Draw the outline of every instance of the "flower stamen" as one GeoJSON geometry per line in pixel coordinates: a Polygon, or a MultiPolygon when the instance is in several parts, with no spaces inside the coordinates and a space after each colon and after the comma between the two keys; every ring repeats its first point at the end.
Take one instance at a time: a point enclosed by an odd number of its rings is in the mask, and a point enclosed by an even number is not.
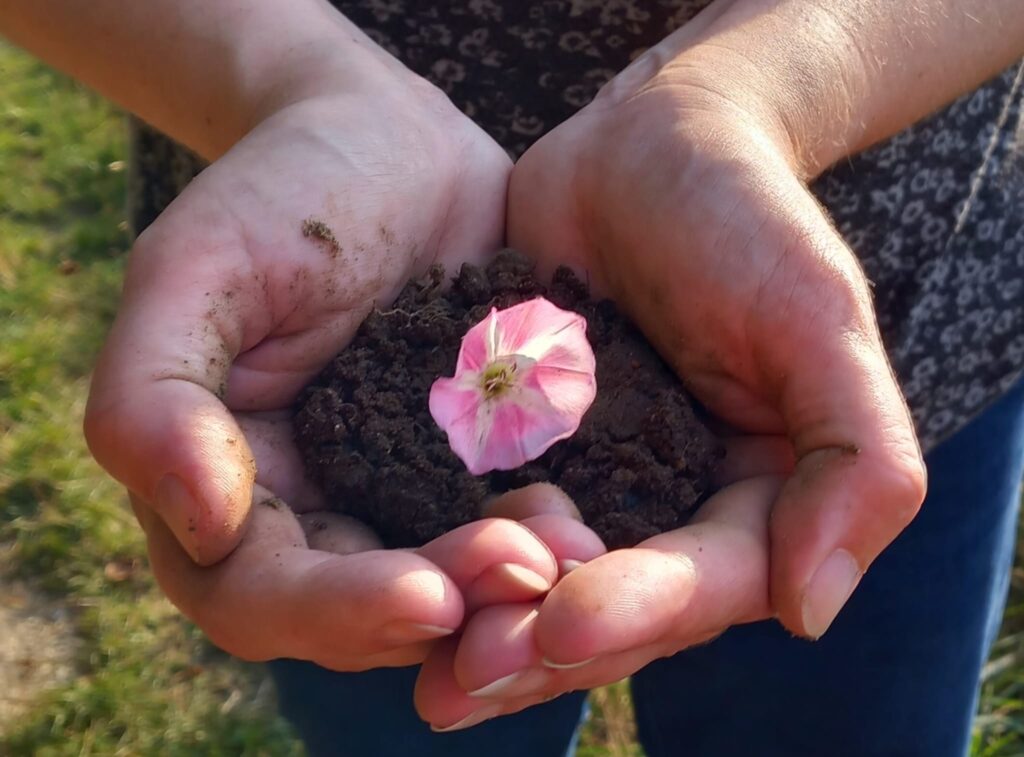
{"type": "Polygon", "coordinates": [[[482,387],[485,399],[492,399],[500,395],[514,385],[517,366],[515,362],[494,362],[487,366],[482,373],[482,387]]]}

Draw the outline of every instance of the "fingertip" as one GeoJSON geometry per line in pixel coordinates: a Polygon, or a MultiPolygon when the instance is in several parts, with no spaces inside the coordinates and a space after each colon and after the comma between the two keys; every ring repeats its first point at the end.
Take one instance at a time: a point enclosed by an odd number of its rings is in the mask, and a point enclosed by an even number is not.
{"type": "Polygon", "coordinates": [[[772,599],[781,623],[794,634],[811,639],[820,638],[834,623],[872,562],[907,527],[919,511],[925,495],[926,484],[924,467],[911,455],[876,455],[851,446],[817,450],[805,456],[783,489],[771,520],[772,557],[772,599]]]}
{"type": "Polygon", "coordinates": [[[173,533],[180,545],[197,564],[206,565],[211,563],[205,554],[200,553],[198,533],[198,519],[202,508],[196,503],[195,498],[181,479],[172,472],[163,476],[154,489],[152,501],[154,510],[173,533]]]}
{"type": "Polygon", "coordinates": [[[413,692],[413,703],[418,715],[427,723],[452,722],[460,720],[470,713],[473,707],[464,701],[466,698],[464,690],[459,686],[454,676],[454,660],[459,641],[455,639],[443,639],[436,643],[423,661],[413,692]]]}
{"type": "Polygon", "coordinates": [[[560,576],[564,578],[568,574],[581,567],[585,564],[583,561],[571,559],[564,559],[559,561],[559,566],[560,576]]]}
{"type": "Polygon", "coordinates": [[[495,594],[492,589],[511,588],[514,596],[521,596],[527,586],[539,585],[542,580],[549,587],[558,577],[558,567],[551,551],[532,531],[515,521],[499,518],[488,518],[466,524],[437,538],[415,551],[438,566],[465,592],[480,579],[486,579],[487,587],[486,596],[492,599],[503,594],[495,594]],[[517,571],[529,572],[540,578],[517,581],[513,575],[517,571]],[[492,576],[493,568],[505,565],[492,576]]]}
{"type": "Polygon", "coordinates": [[[801,603],[801,616],[802,634],[815,641],[823,636],[833,623],[859,583],[863,572],[853,555],[844,549],[837,549],[828,557],[815,572],[805,590],[801,603]]]}
{"type": "Polygon", "coordinates": [[[497,604],[518,603],[536,599],[549,591],[553,584],[552,579],[515,563],[498,563],[487,568],[464,590],[467,607],[476,608],[497,604]]]}
{"type": "Polygon", "coordinates": [[[530,603],[495,605],[479,610],[467,622],[452,662],[454,676],[463,692],[476,692],[519,671],[541,667],[541,658],[534,639],[534,625],[538,616],[539,601],[530,603]]]}
{"type": "Polygon", "coordinates": [[[661,636],[670,625],[682,616],[695,592],[698,582],[694,564],[685,555],[643,548],[610,552],[571,572],[560,580],[543,601],[536,625],[536,643],[543,657],[558,664],[569,664],[650,643],[661,636]]]}
{"type": "Polygon", "coordinates": [[[606,553],[607,549],[600,537],[582,522],[560,515],[545,515],[531,516],[520,523],[537,536],[551,551],[559,562],[560,570],[565,573],[569,572],[562,563],[575,568],[606,553]]]}
{"type": "Polygon", "coordinates": [[[572,499],[560,488],[547,482],[540,482],[507,492],[493,499],[483,506],[486,517],[503,518],[520,521],[539,515],[558,515],[582,522],[582,516],[572,499]]]}
{"type": "Polygon", "coordinates": [[[90,448],[98,462],[131,491],[140,495],[164,521],[191,557],[198,563],[206,566],[220,561],[237,546],[251,506],[255,476],[255,462],[247,443],[231,414],[214,396],[201,387],[182,379],[157,380],[112,398],[109,385],[91,399],[85,428],[90,448]]]}

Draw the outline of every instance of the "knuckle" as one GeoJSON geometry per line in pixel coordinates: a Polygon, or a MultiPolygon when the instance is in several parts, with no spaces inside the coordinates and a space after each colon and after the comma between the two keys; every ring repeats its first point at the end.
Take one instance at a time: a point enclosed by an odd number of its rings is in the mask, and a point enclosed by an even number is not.
{"type": "Polygon", "coordinates": [[[869,284],[856,257],[830,228],[793,228],[791,235],[784,235],[773,255],[774,262],[766,266],[758,286],[757,301],[761,310],[774,316],[773,320],[787,324],[802,324],[831,327],[840,326],[845,330],[866,333],[873,333],[875,320],[869,284]]]}
{"type": "Polygon", "coordinates": [[[926,470],[919,455],[904,455],[893,460],[884,470],[881,480],[879,501],[884,502],[886,515],[901,530],[911,523],[918,514],[926,496],[927,489],[926,470]]]}

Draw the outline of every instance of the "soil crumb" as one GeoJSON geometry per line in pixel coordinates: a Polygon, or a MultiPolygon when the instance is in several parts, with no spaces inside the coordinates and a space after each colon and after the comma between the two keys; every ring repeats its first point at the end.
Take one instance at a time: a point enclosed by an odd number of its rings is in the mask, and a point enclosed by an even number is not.
{"type": "Polygon", "coordinates": [[[304,237],[314,239],[323,244],[323,245],[334,257],[343,251],[341,246],[333,232],[327,224],[320,220],[311,217],[304,220],[302,226],[302,233],[304,237]]]}
{"type": "Polygon", "coordinates": [[[389,547],[417,546],[480,516],[482,503],[492,495],[544,480],[560,486],[575,500],[586,522],[613,548],[631,546],[650,536],[681,526],[711,491],[712,474],[724,450],[700,418],[700,410],[675,375],[610,301],[592,301],[585,285],[566,268],[558,269],[549,287],[534,279],[532,262],[520,254],[507,249],[485,268],[464,265],[446,292],[441,285],[446,273],[437,265],[423,279],[409,283],[390,310],[372,312],[353,340],[300,395],[296,419],[296,440],[308,471],[339,510],[370,525],[389,547]],[[553,446],[543,456],[515,470],[472,477],[448,446],[446,436],[429,415],[428,392],[436,377],[453,375],[462,336],[494,307],[505,308],[539,296],[584,315],[597,363],[597,397],[574,436],[553,446]]]}

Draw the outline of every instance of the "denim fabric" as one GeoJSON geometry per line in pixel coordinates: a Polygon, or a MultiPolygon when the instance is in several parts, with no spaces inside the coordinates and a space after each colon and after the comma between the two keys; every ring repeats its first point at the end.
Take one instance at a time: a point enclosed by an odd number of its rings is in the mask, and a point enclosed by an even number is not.
{"type": "MultiPolygon", "coordinates": [[[[773,622],[733,628],[711,644],[653,663],[633,677],[639,732],[648,757],[961,757],[967,752],[980,672],[1003,611],[1014,546],[1024,452],[1024,383],[928,455],[930,495],[917,519],[876,562],[827,635],[815,644],[792,638],[773,622]]],[[[579,693],[462,732],[436,735],[417,719],[411,703],[416,668],[338,675],[306,663],[280,661],[272,664],[285,715],[294,723],[313,756],[394,757],[563,757],[580,719],[583,696],[579,693]]]]}
{"type": "Polygon", "coordinates": [[[962,757],[967,751],[977,700],[979,675],[1003,612],[1015,540],[1020,481],[1024,462],[1024,384],[1020,386],[928,456],[929,496],[917,519],[875,563],[829,632],[815,644],[792,638],[776,624],[764,623],[734,628],[709,645],[648,666],[632,679],[638,722],[648,757],[695,755],[702,757],[962,757]]]}
{"type": "Polygon", "coordinates": [[[586,695],[580,691],[511,716],[492,720],[470,729],[444,734],[435,733],[417,717],[412,704],[413,689],[418,668],[382,669],[352,674],[336,674],[308,663],[283,660],[270,663],[277,684],[282,712],[293,724],[305,743],[311,757],[503,757],[564,757],[578,727],[586,695]]]}

